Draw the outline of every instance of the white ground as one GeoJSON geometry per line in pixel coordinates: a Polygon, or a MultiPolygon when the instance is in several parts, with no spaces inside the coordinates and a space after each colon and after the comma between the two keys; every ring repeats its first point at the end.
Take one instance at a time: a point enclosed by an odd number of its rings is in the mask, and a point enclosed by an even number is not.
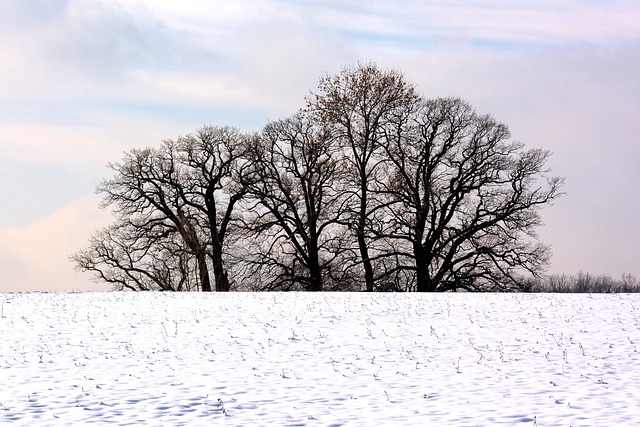
{"type": "Polygon", "coordinates": [[[381,425],[418,426],[605,426],[640,425],[640,295],[406,294],[257,294],[83,293],[61,294],[0,294],[0,422],[18,426],[125,425],[224,426],[377,426],[381,425]]]}

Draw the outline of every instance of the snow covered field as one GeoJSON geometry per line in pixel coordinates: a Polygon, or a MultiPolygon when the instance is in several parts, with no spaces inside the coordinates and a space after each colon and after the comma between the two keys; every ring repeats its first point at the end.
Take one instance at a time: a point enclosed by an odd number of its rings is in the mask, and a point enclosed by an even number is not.
{"type": "Polygon", "coordinates": [[[640,425],[640,295],[472,294],[295,294],[272,293],[188,294],[158,293],[0,293],[0,423],[18,426],[125,425],[210,426],[372,426],[381,425],[418,426],[603,426],[640,425]]]}

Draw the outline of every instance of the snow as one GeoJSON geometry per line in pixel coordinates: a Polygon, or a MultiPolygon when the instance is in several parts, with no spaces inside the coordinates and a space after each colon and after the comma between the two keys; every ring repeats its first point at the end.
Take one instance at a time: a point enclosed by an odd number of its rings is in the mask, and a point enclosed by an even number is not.
{"type": "Polygon", "coordinates": [[[14,426],[125,425],[214,426],[309,426],[440,425],[463,426],[607,426],[638,425],[640,421],[640,295],[475,294],[255,293],[205,294],[199,293],[0,293],[0,422],[14,426]]]}

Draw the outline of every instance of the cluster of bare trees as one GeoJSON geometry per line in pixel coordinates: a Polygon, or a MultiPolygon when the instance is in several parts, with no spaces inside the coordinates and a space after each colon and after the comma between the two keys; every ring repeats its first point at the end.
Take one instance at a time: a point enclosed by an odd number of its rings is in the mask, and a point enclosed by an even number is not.
{"type": "Polygon", "coordinates": [[[318,90],[306,99],[306,106],[291,117],[267,124],[261,132],[249,134],[227,127],[205,127],[185,137],[164,141],[160,147],[129,151],[120,163],[110,165],[115,177],[104,181],[97,190],[104,195],[103,204],[114,212],[115,222],[92,237],[87,247],[71,256],[77,267],[121,289],[191,291],[266,290],[396,290],[401,291],[492,290],[519,289],[524,277],[541,274],[549,258],[549,248],[537,241],[535,230],[541,223],[538,209],[559,197],[563,178],[549,176],[545,165],[550,153],[541,149],[529,149],[511,140],[508,128],[490,116],[477,114],[469,104],[457,98],[424,99],[399,71],[381,69],[372,64],[361,64],[320,80],[318,90]]]}

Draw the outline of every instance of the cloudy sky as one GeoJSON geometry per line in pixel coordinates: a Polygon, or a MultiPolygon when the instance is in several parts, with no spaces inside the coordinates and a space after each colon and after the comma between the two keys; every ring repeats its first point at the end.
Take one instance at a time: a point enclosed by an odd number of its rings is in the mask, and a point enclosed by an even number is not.
{"type": "Polygon", "coordinates": [[[581,271],[618,277],[625,272],[640,276],[640,3],[635,0],[377,0],[184,0],[0,0],[0,291],[105,289],[91,282],[86,274],[75,273],[67,257],[85,244],[91,233],[111,220],[99,208],[95,188],[109,173],[105,164],[121,160],[123,152],[135,147],[156,146],[164,139],[184,135],[204,125],[232,125],[244,130],[259,130],[266,122],[293,114],[323,73],[335,74],[343,66],[366,60],[402,70],[426,97],[458,96],[510,126],[514,138],[531,147],[542,147],[554,152],[549,164],[555,174],[566,176],[565,196],[543,211],[545,226],[540,229],[541,240],[553,245],[554,255],[550,272],[574,274],[581,271]]]}

